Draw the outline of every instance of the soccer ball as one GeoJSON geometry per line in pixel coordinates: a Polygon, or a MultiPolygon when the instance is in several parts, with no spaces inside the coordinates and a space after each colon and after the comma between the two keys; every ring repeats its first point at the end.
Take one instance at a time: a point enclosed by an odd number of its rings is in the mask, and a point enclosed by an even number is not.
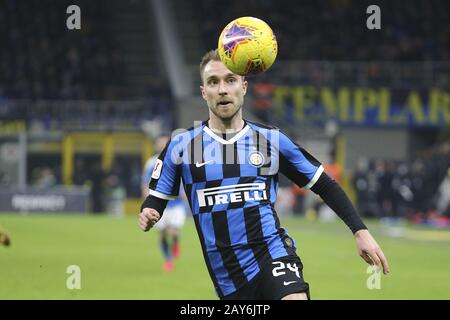
{"type": "Polygon", "coordinates": [[[218,50],[220,58],[226,67],[234,73],[242,76],[255,75],[263,72],[270,68],[276,59],[278,48],[277,42],[272,30],[269,25],[260,19],[253,17],[240,17],[230,22],[223,30],[219,38],[218,45],[218,50]]]}

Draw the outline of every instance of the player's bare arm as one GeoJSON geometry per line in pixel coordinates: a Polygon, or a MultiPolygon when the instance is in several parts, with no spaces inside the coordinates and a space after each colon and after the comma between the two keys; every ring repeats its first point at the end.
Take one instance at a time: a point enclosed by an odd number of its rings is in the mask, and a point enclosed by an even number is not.
{"type": "Polygon", "coordinates": [[[389,269],[388,262],[383,252],[378,244],[368,230],[363,229],[358,231],[354,234],[359,255],[370,265],[375,265],[379,268],[382,269],[384,274],[389,273],[389,269]]]}
{"type": "Polygon", "coordinates": [[[330,208],[334,210],[338,216],[342,219],[354,234],[359,255],[368,263],[372,265],[377,265],[378,267],[383,269],[384,275],[389,272],[388,262],[383,252],[378,244],[372,236],[357,213],[345,192],[334,180],[330,178],[327,174],[323,173],[315,185],[310,189],[320,196],[330,208]]]}

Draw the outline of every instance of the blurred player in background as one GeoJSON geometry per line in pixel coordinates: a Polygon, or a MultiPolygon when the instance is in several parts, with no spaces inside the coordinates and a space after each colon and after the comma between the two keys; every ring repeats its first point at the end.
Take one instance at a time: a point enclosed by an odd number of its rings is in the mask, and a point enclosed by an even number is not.
{"type": "Polygon", "coordinates": [[[159,157],[159,165],[152,174],[150,193],[142,205],[138,224],[142,231],[148,231],[159,219],[168,201],[177,196],[181,179],[185,187],[201,243],[206,264],[217,293],[221,299],[286,299],[297,300],[309,298],[309,286],[302,276],[303,265],[296,251],[296,243],[281,226],[274,205],[276,201],[278,188],[278,174],[282,173],[302,188],[310,189],[324,200],[346,224],[353,233],[360,256],[369,264],[375,264],[387,274],[388,263],[381,249],[369,232],[341,187],[325,173],[321,163],[276,128],[247,121],[242,118],[242,108],[248,84],[242,77],[233,73],[224,66],[216,50],[206,53],[200,64],[201,84],[201,93],[209,108],[209,119],[183,133],[173,136],[159,157]]]}
{"type": "Polygon", "coordinates": [[[9,246],[11,243],[10,237],[6,231],[6,230],[3,229],[1,225],[0,226],[0,244],[3,244],[5,246],[9,246]]]}
{"type": "MultiPolygon", "coordinates": [[[[174,270],[174,259],[180,255],[180,246],[179,239],[181,227],[184,225],[186,214],[186,206],[181,196],[169,202],[164,212],[163,218],[155,224],[156,229],[160,231],[160,246],[164,259],[163,271],[167,272],[174,270]]],[[[149,194],[149,184],[153,172],[159,168],[158,158],[159,155],[170,140],[169,136],[159,136],[154,143],[155,155],[146,162],[143,172],[142,179],[142,195],[145,199],[149,194]]]]}

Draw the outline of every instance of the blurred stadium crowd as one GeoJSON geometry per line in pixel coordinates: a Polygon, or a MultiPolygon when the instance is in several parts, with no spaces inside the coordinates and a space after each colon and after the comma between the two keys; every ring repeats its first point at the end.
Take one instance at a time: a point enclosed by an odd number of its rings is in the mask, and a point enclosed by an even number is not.
{"type": "MultiPolygon", "coordinates": [[[[360,158],[357,166],[351,174],[351,183],[355,193],[355,205],[362,216],[380,219],[389,224],[399,223],[406,219],[415,224],[425,224],[436,227],[450,227],[450,143],[445,143],[436,147],[423,151],[418,155],[407,160],[398,161],[392,160],[360,158]]],[[[310,193],[300,189],[295,185],[284,179],[280,181],[281,189],[277,211],[282,214],[287,213],[305,214],[313,219],[319,218],[325,220],[337,218],[321,200],[310,193]]],[[[324,163],[325,171],[337,181],[342,182],[342,167],[336,162],[324,163]]]]}
{"type": "Polygon", "coordinates": [[[2,49],[0,53],[0,114],[3,119],[21,117],[33,121],[40,120],[42,125],[49,129],[55,127],[62,130],[61,121],[76,120],[95,125],[100,122],[106,123],[128,119],[130,125],[139,125],[140,119],[152,119],[159,115],[165,115],[171,106],[170,88],[165,84],[149,82],[140,95],[134,96],[126,89],[124,52],[121,44],[114,35],[113,28],[112,9],[108,1],[68,1],[36,0],[24,1],[6,0],[0,2],[0,34],[2,41],[2,49]],[[69,33],[65,25],[67,16],[66,8],[75,3],[82,8],[82,29],[69,33]]]}
{"type": "Polygon", "coordinates": [[[401,217],[407,217],[415,223],[427,223],[438,226],[450,226],[450,203],[449,199],[450,177],[450,144],[448,143],[436,148],[432,149],[424,153],[419,157],[406,161],[390,161],[376,160],[369,163],[361,162],[353,176],[353,181],[358,201],[359,212],[366,216],[397,219],[401,217]],[[440,218],[438,214],[442,214],[446,217],[440,218]]]}
{"type": "MultiPolygon", "coordinates": [[[[202,32],[203,50],[215,47],[219,31],[233,18],[247,12],[270,21],[278,38],[280,60],[310,60],[357,61],[384,60],[419,61],[423,60],[450,61],[450,28],[447,15],[448,2],[443,0],[425,1],[412,1],[415,5],[404,6],[403,1],[383,1],[383,32],[371,33],[361,26],[365,21],[361,15],[365,8],[364,3],[349,0],[292,1],[238,1],[216,2],[202,0],[196,2],[197,21],[202,32]]],[[[1,81],[0,94],[1,98],[32,99],[118,99],[124,72],[123,49],[110,31],[112,22],[110,16],[111,8],[106,1],[75,1],[83,10],[83,28],[78,32],[67,33],[61,26],[61,14],[74,1],[23,1],[5,0],[0,3],[0,29],[2,41],[0,72],[1,81]]],[[[149,89],[152,96],[162,88],[149,89]]]]}
{"type": "Polygon", "coordinates": [[[296,1],[281,0],[277,1],[262,0],[216,2],[205,0],[198,2],[198,21],[202,21],[204,39],[209,47],[215,47],[219,30],[235,17],[250,13],[270,22],[280,46],[279,57],[283,60],[339,60],[343,61],[362,60],[413,60],[450,60],[450,27],[447,16],[448,2],[444,0],[422,1],[386,1],[377,2],[382,8],[382,32],[371,33],[364,27],[366,16],[362,15],[370,3],[363,1],[340,0],[296,1]]]}
{"type": "MultiPolygon", "coordinates": [[[[165,118],[163,128],[167,131],[177,128],[175,104],[170,85],[166,78],[155,72],[154,81],[146,81],[146,89],[137,93],[126,88],[132,87],[127,83],[126,44],[114,36],[116,20],[112,19],[119,5],[133,7],[141,13],[149,9],[148,1],[29,0],[25,1],[5,0],[0,2],[0,35],[2,42],[0,53],[0,120],[22,118],[30,122],[39,119],[50,122],[56,119],[76,119],[93,125],[130,119],[129,126],[139,130],[142,120],[165,118]],[[82,7],[82,29],[78,32],[68,32],[65,27],[66,9],[71,3],[82,7]]],[[[376,76],[380,68],[376,61],[450,61],[450,26],[448,22],[449,2],[443,0],[402,2],[383,1],[382,31],[368,32],[365,25],[367,3],[349,0],[290,1],[284,0],[213,1],[200,0],[195,2],[193,23],[200,32],[201,44],[192,55],[198,60],[188,62],[196,65],[201,53],[217,46],[219,32],[230,20],[243,15],[253,15],[269,21],[277,37],[280,49],[278,63],[289,61],[374,61],[367,73],[376,76]]],[[[352,173],[359,211],[364,215],[376,217],[409,216],[413,218],[438,211],[450,216],[448,204],[448,172],[450,157],[448,143],[442,143],[424,154],[399,161],[366,158],[352,173]],[[447,193],[446,203],[442,194],[447,193]],[[441,189],[446,182],[447,189],[441,189]]],[[[107,172],[91,161],[75,161],[74,184],[90,184],[98,193],[94,211],[105,211],[101,201],[104,194],[122,188],[130,197],[139,195],[140,173],[140,160],[132,162],[125,159],[107,172]]],[[[27,183],[45,187],[61,184],[61,165],[48,163],[30,164],[27,183]]],[[[264,95],[271,85],[290,81],[274,71],[269,82],[261,84],[265,78],[261,77],[254,88],[264,95]]],[[[263,107],[253,109],[255,117],[271,122],[271,112],[258,112],[271,106],[271,102],[259,100],[263,107]]],[[[299,83],[310,83],[323,74],[322,70],[312,69],[302,72],[313,75],[299,83]]],[[[449,74],[434,84],[448,89],[449,74]]],[[[357,84],[360,79],[351,74],[340,77],[357,84]]],[[[175,11],[181,4],[182,0],[172,0],[175,11]]],[[[148,56],[158,66],[160,56],[148,56]]],[[[48,130],[56,128],[48,124],[42,128],[48,130]]],[[[379,76],[379,83],[385,82],[387,78],[379,76]]],[[[297,206],[303,213],[308,208],[297,206]]],[[[61,123],[57,130],[66,130],[61,123]]],[[[291,209],[297,207],[292,201],[291,209]]],[[[157,41],[149,38],[148,42],[157,41]]]]}
{"type": "Polygon", "coordinates": [[[1,95],[8,98],[25,99],[110,99],[116,97],[117,91],[113,87],[120,84],[123,71],[123,63],[121,53],[108,29],[108,17],[105,3],[101,1],[79,1],[79,5],[89,7],[83,14],[83,27],[80,32],[67,33],[65,28],[60,27],[63,20],[61,15],[72,2],[68,1],[23,1],[5,0],[0,3],[0,28],[2,35],[2,42],[0,74],[3,86],[1,95]]]}

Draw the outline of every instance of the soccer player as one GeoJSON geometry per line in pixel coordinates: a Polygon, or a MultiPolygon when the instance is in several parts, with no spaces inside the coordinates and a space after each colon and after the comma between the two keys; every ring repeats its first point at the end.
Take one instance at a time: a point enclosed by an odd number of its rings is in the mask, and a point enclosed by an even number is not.
{"type": "Polygon", "coordinates": [[[0,244],[3,244],[5,246],[9,246],[11,243],[10,237],[4,229],[3,229],[0,224],[0,244]]]}
{"type": "MultiPolygon", "coordinates": [[[[183,200],[179,197],[174,200],[169,202],[161,219],[155,224],[155,228],[160,231],[160,247],[164,258],[163,271],[170,272],[174,269],[174,258],[178,257],[180,253],[179,235],[181,227],[184,225],[186,214],[186,207],[183,200]]],[[[151,179],[152,172],[157,169],[158,157],[165,147],[169,140],[169,136],[159,136],[155,142],[155,154],[152,158],[148,159],[145,165],[142,176],[142,194],[145,199],[149,194],[149,182],[151,179]]]]}
{"type": "Polygon", "coordinates": [[[176,196],[182,178],[201,244],[205,261],[217,294],[222,299],[309,299],[309,286],[302,276],[303,265],[296,251],[296,243],[281,226],[274,208],[278,185],[278,174],[282,173],[298,185],[317,194],[331,207],[353,232],[360,256],[369,264],[376,264],[384,273],[388,273],[388,263],[381,249],[364,224],[340,186],[325,173],[321,163],[277,129],[242,119],[242,108],[248,84],[244,78],[229,71],[220,60],[217,51],[209,51],[202,59],[200,65],[201,93],[209,108],[209,119],[182,133],[174,135],[158,159],[159,166],[154,169],[150,185],[150,194],[142,205],[138,223],[141,230],[147,231],[159,220],[168,200],[176,196]]]}

